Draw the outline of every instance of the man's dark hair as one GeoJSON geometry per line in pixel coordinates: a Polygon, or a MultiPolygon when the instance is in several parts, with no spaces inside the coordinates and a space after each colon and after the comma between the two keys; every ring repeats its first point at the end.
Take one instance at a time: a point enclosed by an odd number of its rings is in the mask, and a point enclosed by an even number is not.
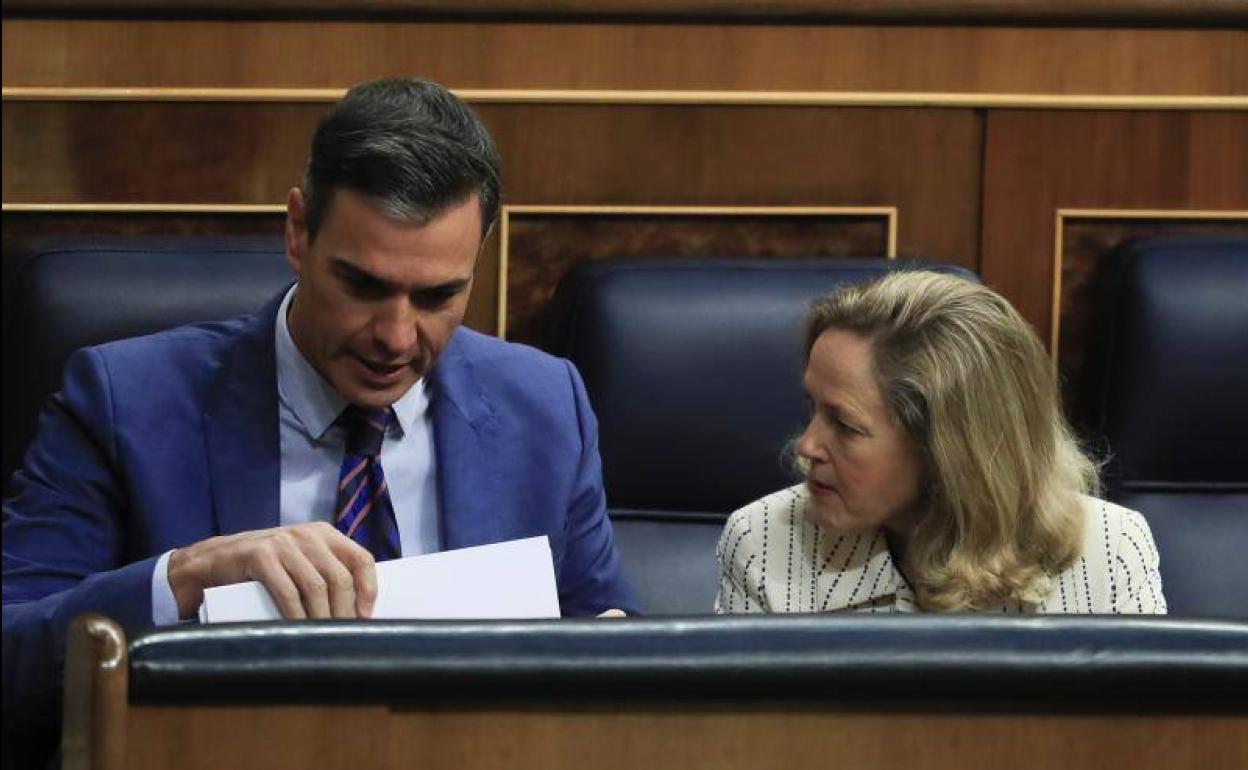
{"type": "Polygon", "coordinates": [[[335,190],[343,187],[363,195],[397,218],[426,223],[475,192],[480,198],[483,239],[498,213],[500,194],[499,157],[491,137],[476,115],[460,100],[440,85],[416,79],[381,79],[354,86],[318,124],[301,187],[305,197],[308,237],[315,240],[335,190]]]}

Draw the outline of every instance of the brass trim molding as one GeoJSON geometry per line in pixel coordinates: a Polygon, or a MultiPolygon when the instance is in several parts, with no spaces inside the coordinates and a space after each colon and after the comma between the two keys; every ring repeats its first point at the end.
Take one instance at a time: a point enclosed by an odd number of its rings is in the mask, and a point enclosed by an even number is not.
{"type": "Polygon", "coordinates": [[[1184,222],[1223,221],[1248,221],[1248,210],[1192,210],[1170,209],[1082,209],[1060,208],[1055,210],[1055,235],[1052,267],[1053,292],[1050,329],[1050,348],[1052,361],[1056,367],[1059,355],[1061,310],[1062,306],[1062,279],[1064,244],[1064,231],[1067,220],[1150,220],[1184,222]]]}
{"type": "MultiPolygon", "coordinates": [[[[454,89],[455,93],[467,102],[477,104],[548,104],[812,107],[870,107],[1165,110],[1248,110],[1248,96],[1141,95],[978,93],[774,91],[531,89],[454,89]]],[[[1,94],[5,102],[71,101],[144,102],[332,103],[341,97],[346,89],[276,88],[206,88],[4,87],[1,94]]]]}
{"type": "Polygon", "coordinates": [[[887,230],[887,258],[896,259],[898,220],[898,209],[894,206],[862,207],[830,206],[697,206],[545,205],[503,205],[500,211],[500,228],[496,335],[500,338],[506,337],[508,275],[509,271],[510,221],[513,215],[554,215],[577,216],[591,215],[624,216],[648,215],[667,216],[818,216],[851,217],[875,216],[885,218],[887,230]]]}
{"type": "Polygon", "coordinates": [[[402,15],[407,18],[433,15],[439,18],[491,20],[503,15],[553,21],[592,19],[596,21],[631,20],[639,16],[664,21],[786,21],[799,24],[814,21],[938,24],[992,23],[997,24],[1062,23],[1079,24],[1106,22],[1129,25],[1156,23],[1207,25],[1240,21],[1248,17],[1242,4],[1233,0],[1085,0],[1057,3],[1044,0],[927,0],[904,2],[870,2],[862,0],[772,0],[748,2],[734,0],[570,0],[554,3],[544,0],[298,0],[181,0],[172,12],[170,2],[158,0],[8,0],[4,10],[30,15],[75,13],[120,15],[157,13],[177,17],[197,17],[205,13],[233,13],[311,16],[402,15]]]}
{"type": "Polygon", "coordinates": [[[3,213],[97,213],[101,214],[156,213],[223,214],[259,214],[284,213],[286,208],[284,204],[230,204],[208,203],[54,203],[2,203],[3,213]]]}
{"type": "Polygon", "coordinates": [[[146,102],[295,102],[332,103],[342,97],[347,90],[342,88],[323,89],[311,88],[210,88],[188,87],[3,87],[2,92],[4,101],[59,101],[146,102]]]}

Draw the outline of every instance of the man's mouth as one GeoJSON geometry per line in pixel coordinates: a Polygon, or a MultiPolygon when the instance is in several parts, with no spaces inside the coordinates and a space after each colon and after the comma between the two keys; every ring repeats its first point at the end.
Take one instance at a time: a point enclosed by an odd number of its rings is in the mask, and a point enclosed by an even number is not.
{"type": "Polygon", "coordinates": [[[395,363],[374,361],[357,355],[351,356],[360,366],[365,376],[369,379],[376,381],[386,381],[395,379],[405,370],[409,368],[410,362],[399,362],[395,363]]]}
{"type": "Polygon", "coordinates": [[[366,368],[374,372],[381,374],[387,374],[395,372],[403,368],[405,368],[406,364],[389,364],[374,362],[364,359],[360,359],[366,368]]]}

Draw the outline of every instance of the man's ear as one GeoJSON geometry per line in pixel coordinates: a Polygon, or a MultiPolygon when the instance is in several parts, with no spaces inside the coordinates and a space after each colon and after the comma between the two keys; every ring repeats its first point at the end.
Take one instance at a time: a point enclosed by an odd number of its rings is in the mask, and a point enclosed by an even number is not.
{"type": "Polygon", "coordinates": [[[497,216],[493,221],[491,221],[481,239],[478,249],[477,256],[479,257],[484,250],[486,244],[494,234],[498,220],[497,216]]]}
{"type": "Polygon", "coordinates": [[[306,203],[302,192],[298,187],[294,187],[288,192],[285,226],[285,232],[286,254],[288,262],[296,275],[300,275],[302,262],[306,256],[309,244],[308,237],[306,203]]]}

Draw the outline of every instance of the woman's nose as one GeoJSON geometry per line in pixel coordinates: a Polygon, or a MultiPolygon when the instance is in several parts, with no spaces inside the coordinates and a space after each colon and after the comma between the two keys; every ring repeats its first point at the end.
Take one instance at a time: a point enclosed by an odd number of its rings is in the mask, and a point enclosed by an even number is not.
{"type": "Polygon", "coordinates": [[[817,424],[817,417],[813,417],[797,440],[796,447],[799,456],[809,461],[816,462],[827,460],[827,455],[822,443],[819,439],[819,432],[817,424]]]}
{"type": "Polygon", "coordinates": [[[396,357],[403,355],[415,346],[419,337],[418,312],[405,301],[386,307],[374,320],[373,335],[378,344],[388,355],[396,357]]]}

